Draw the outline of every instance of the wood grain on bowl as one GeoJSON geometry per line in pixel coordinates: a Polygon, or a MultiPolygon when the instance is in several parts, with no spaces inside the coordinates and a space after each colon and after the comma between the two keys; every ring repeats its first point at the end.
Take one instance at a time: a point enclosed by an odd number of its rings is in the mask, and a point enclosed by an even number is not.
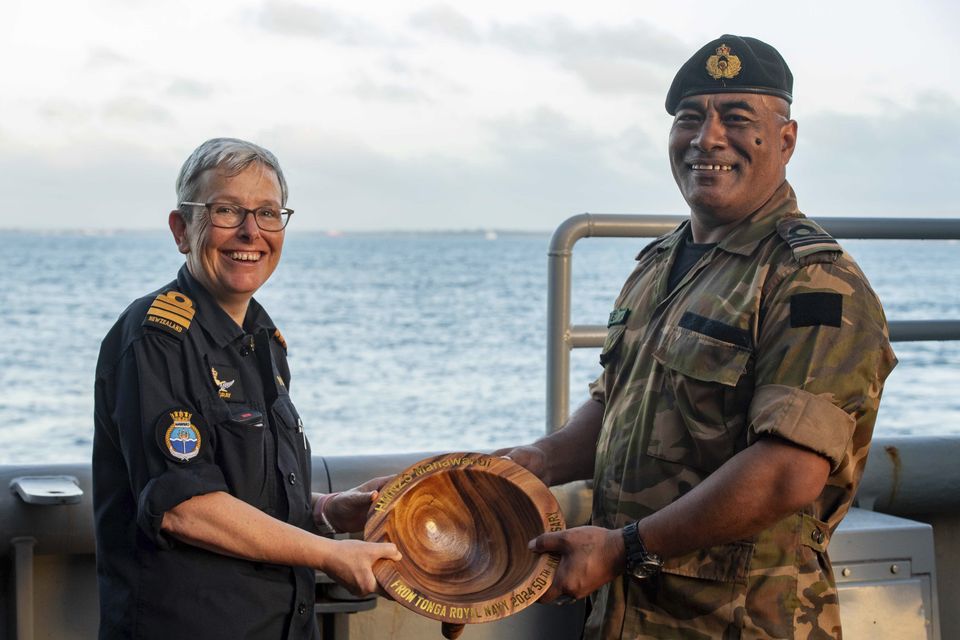
{"type": "Polygon", "coordinates": [[[474,453],[453,453],[424,459],[405,470],[386,486],[372,506],[364,534],[365,540],[394,542],[404,556],[400,562],[381,560],[373,568],[379,583],[390,596],[406,608],[433,619],[459,624],[491,622],[518,612],[536,601],[552,582],[558,558],[552,555],[538,555],[528,549],[528,542],[541,533],[565,529],[564,519],[554,496],[538,478],[509,459],[474,453]]]}

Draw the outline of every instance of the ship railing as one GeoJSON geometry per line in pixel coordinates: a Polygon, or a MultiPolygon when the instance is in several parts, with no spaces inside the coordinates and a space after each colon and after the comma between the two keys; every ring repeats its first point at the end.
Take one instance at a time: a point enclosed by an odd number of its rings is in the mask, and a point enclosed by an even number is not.
{"type": "MultiPolygon", "coordinates": [[[[569,416],[570,351],[577,348],[594,348],[602,346],[608,330],[602,325],[571,325],[573,248],[582,238],[658,237],[676,228],[688,216],[672,215],[637,215],[584,213],[569,218],[557,228],[551,239],[548,256],[547,358],[546,367],[547,390],[546,399],[546,420],[548,433],[560,428],[569,416]]],[[[927,240],[960,240],[960,219],[946,218],[884,218],[824,217],[812,219],[834,237],[842,239],[927,240]]],[[[891,341],[923,341],[960,340],[960,320],[894,320],[889,323],[891,341]]]]}

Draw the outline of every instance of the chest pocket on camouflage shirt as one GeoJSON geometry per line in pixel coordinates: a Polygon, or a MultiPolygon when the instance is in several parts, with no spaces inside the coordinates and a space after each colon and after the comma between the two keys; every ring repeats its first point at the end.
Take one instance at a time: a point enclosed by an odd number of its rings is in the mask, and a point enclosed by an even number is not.
{"type": "Polygon", "coordinates": [[[662,381],[647,450],[648,455],[688,466],[708,473],[713,471],[746,444],[745,417],[752,391],[752,347],[749,333],[734,326],[687,312],[676,326],[668,328],[663,339],[654,351],[654,357],[663,367],[662,381]]]}

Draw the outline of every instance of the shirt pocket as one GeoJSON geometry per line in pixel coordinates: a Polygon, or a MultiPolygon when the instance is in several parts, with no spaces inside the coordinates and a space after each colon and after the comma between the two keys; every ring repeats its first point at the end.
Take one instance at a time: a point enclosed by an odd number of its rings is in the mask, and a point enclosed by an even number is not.
{"type": "Polygon", "coordinates": [[[265,485],[268,466],[266,459],[266,424],[262,413],[255,407],[230,405],[228,413],[218,425],[218,461],[232,494],[239,499],[261,509],[266,507],[265,485]]]}
{"type": "Polygon", "coordinates": [[[278,437],[283,440],[294,454],[300,475],[307,480],[306,484],[309,489],[309,481],[311,452],[302,421],[288,394],[280,394],[273,406],[273,413],[278,419],[278,437]]]}
{"type": "Polygon", "coordinates": [[[653,457],[681,464],[708,473],[715,470],[745,445],[745,426],[747,409],[752,392],[752,348],[710,335],[704,331],[730,338],[731,326],[711,321],[694,327],[677,325],[666,330],[664,339],[655,348],[653,356],[662,368],[661,385],[646,453],[653,457]]]}

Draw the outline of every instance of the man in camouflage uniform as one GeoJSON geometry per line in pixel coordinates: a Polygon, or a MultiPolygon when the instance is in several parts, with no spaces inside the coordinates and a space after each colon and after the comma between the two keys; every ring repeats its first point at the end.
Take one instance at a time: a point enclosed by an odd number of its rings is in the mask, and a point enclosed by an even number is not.
{"type": "Polygon", "coordinates": [[[667,97],[667,111],[675,117],[668,144],[674,177],[691,211],[690,220],[645,248],[615,304],[601,356],[604,372],[591,387],[591,397],[560,431],[507,454],[552,484],[594,475],[593,525],[541,536],[531,543],[534,550],[561,553],[562,561],[546,600],[595,593],[586,638],[833,638],[841,636],[837,594],[827,550],[830,537],[851,504],[864,467],[884,381],[895,364],[880,303],[857,265],[830,236],[800,212],[784,171],[796,144],[797,126],[789,114],[793,78],[778,51],[758,40],[726,35],[704,46],[680,69],[667,97]]]}

